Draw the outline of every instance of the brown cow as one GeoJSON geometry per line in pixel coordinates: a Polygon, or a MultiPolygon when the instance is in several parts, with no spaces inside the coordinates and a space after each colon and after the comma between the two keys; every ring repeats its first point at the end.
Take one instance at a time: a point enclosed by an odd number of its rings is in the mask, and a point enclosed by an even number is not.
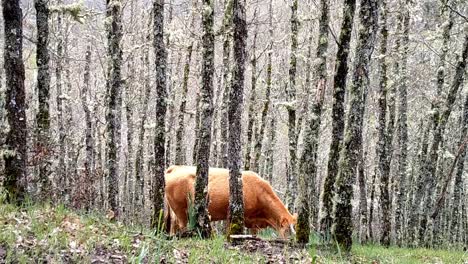
{"type": "MultiPolygon", "coordinates": [[[[269,183],[261,178],[256,173],[249,171],[242,172],[244,203],[245,226],[251,229],[255,232],[259,229],[271,227],[277,230],[282,237],[285,237],[288,230],[294,231],[293,225],[297,223],[297,217],[290,214],[287,209],[272,189],[269,183]]],[[[172,166],[166,170],[166,198],[169,204],[169,208],[177,218],[176,221],[180,229],[185,229],[187,225],[188,202],[187,200],[189,193],[193,199],[196,173],[196,167],[190,166],[172,166]]],[[[209,168],[209,175],[208,189],[209,203],[208,210],[212,221],[226,220],[229,208],[229,173],[228,169],[213,168],[209,168]]]]}

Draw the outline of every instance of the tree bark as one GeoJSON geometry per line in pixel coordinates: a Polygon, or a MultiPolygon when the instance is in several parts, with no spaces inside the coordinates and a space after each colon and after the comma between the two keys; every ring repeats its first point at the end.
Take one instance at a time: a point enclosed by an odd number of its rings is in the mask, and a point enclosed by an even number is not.
{"type": "Polygon", "coordinates": [[[151,224],[153,228],[158,228],[158,232],[162,225],[162,218],[164,207],[164,201],[165,179],[164,174],[166,165],[165,162],[165,142],[166,132],[165,123],[167,108],[166,65],[167,67],[167,54],[164,39],[164,0],[154,0],[153,4],[154,42],[156,73],[156,123],[154,145],[154,152],[155,162],[154,166],[155,176],[152,186],[153,196],[153,212],[151,224]]]}
{"type": "Polygon", "coordinates": [[[246,50],[247,26],[246,22],[245,5],[244,0],[233,0],[233,7],[234,43],[234,65],[232,82],[231,84],[228,116],[229,124],[229,142],[228,146],[229,160],[229,187],[230,194],[228,219],[229,223],[228,230],[228,235],[242,234],[244,226],[244,211],[241,169],[241,129],[242,107],[244,87],[246,50]]]}
{"type": "Polygon", "coordinates": [[[395,222],[396,242],[399,246],[403,246],[404,239],[403,234],[405,230],[406,213],[405,211],[407,191],[407,176],[406,178],[407,170],[408,140],[407,118],[408,104],[407,99],[408,77],[408,69],[407,64],[409,48],[409,32],[410,14],[408,8],[409,2],[405,2],[403,9],[403,22],[402,49],[400,58],[401,72],[398,89],[399,97],[398,135],[399,147],[400,149],[398,159],[398,178],[396,186],[397,190],[396,195],[395,222]]]}
{"type": "Polygon", "coordinates": [[[291,28],[291,50],[289,66],[289,84],[287,87],[286,93],[289,103],[287,107],[288,115],[288,133],[289,163],[287,175],[286,204],[290,211],[294,207],[294,199],[292,198],[292,194],[297,192],[297,173],[296,168],[297,164],[297,156],[296,127],[296,82],[297,60],[298,38],[298,33],[299,21],[297,16],[298,2],[297,0],[291,0],[291,16],[290,20],[291,28]]]}
{"type": "MultiPolygon", "coordinates": [[[[350,103],[346,124],[346,131],[341,152],[340,151],[339,172],[335,183],[336,193],[334,199],[332,233],[339,247],[346,252],[350,252],[352,244],[352,231],[353,227],[352,218],[352,209],[351,200],[353,196],[353,183],[355,178],[358,161],[359,149],[362,144],[362,131],[363,115],[365,107],[363,99],[366,91],[365,87],[368,85],[369,75],[369,66],[377,31],[378,15],[378,1],[374,0],[363,0],[359,11],[360,25],[358,35],[358,41],[355,54],[353,80],[352,84],[349,91],[350,103]]],[[[346,78],[346,74],[334,77],[342,78],[346,78]]],[[[351,34],[352,28],[351,24],[347,31],[351,34]]],[[[355,2],[349,4],[354,6],[355,2]]],[[[348,10],[352,12],[354,8],[348,10]]]]}
{"type": "Polygon", "coordinates": [[[214,11],[213,0],[203,0],[203,8],[204,12],[202,18],[203,22],[203,35],[202,39],[203,51],[202,86],[200,96],[200,128],[197,135],[199,138],[199,143],[197,151],[197,164],[195,190],[195,215],[196,223],[195,228],[198,230],[202,237],[206,238],[211,236],[211,229],[208,211],[208,179],[211,137],[211,131],[213,111],[213,87],[214,65],[214,46],[215,42],[213,29],[214,11]]]}
{"type": "Polygon", "coordinates": [[[38,102],[39,108],[36,116],[37,132],[36,131],[37,140],[35,148],[35,158],[38,159],[39,169],[39,180],[41,183],[41,189],[40,194],[41,200],[50,199],[51,184],[49,179],[51,163],[50,156],[51,152],[50,139],[50,115],[49,111],[50,85],[49,60],[50,59],[48,50],[49,36],[49,28],[48,24],[49,12],[48,1],[42,0],[35,0],[34,3],[36,11],[37,38],[36,53],[36,61],[38,69],[37,78],[38,102]]]}
{"type": "Polygon", "coordinates": [[[86,127],[85,132],[85,149],[86,155],[84,163],[84,177],[83,181],[86,185],[84,188],[86,202],[85,207],[86,210],[90,210],[92,205],[93,200],[95,191],[94,188],[94,167],[95,169],[94,160],[94,147],[93,126],[93,122],[90,109],[89,110],[88,94],[90,90],[90,78],[91,56],[91,46],[88,45],[86,49],[85,60],[85,66],[83,79],[84,81],[83,87],[81,91],[81,100],[82,106],[85,116],[86,127]]]}
{"type": "Polygon", "coordinates": [[[224,31],[223,38],[223,84],[224,88],[223,95],[223,99],[221,107],[220,134],[220,146],[219,155],[220,157],[217,163],[218,167],[227,168],[228,166],[228,118],[229,96],[231,81],[231,71],[230,58],[231,50],[232,32],[233,6],[234,0],[225,0],[225,6],[223,22],[223,26],[224,31]]]}
{"type": "Polygon", "coordinates": [[[304,244],[309,242],[310,222],[315,223],[317,207],[314,205],[318,203],[316,195],[317,159],[317,154],[321,121],[321,117],[322,109],[327,82],[326,70],[328,42],[329,5],[327,0],[321,0],[321,14],[319,22],[319,34],[317,51],[316,56],[320,62],[315,65],[314,76],[317,76],[315,84],[316,88],[314,101],[309,111],[308,117],[304,133],[304,149],[301,156],[299,176],[299,211],[297,229],[297,241],[304,244]]]}
{"type": "Polygon", "coordinates": [[[332,139],[330,147],[329,157],[327,169],[328,169],[321,195],[322,206],[320,221],[320,230],[326,240],[330,240],[330,233],[332,222],[332,211],[335,179],[338,173],[338,161],[341,142],[343,137],[344,125],[344,100],[346,84],[346,80],[348,71],[348,58],[356,1],[354,0],[346,0],[343,11],[343,19],[339,40],[338,51],[336,57],[337,62],[335,67],[333,99],[332,114],[332,139]]]}
{"type": "MultiPolygon", "coordinates": [[[[467,151],[465,147],[458,161],[456,174],[455,179],[453,195],[453,200],[450,224],[450,239],[452,243],[460,243],[460,245],[462,241],[463,227],[463,216],[462,205],[463,201],[462,197],[463,191],[463,180],[464,164],[466,160],[466,155],[467,151]]],[[[465,99],[464,106],[462,114],[462,130],[460,138],[460,143],[466,138],[468,130],[468,95],[465,95],[465,99]]]]}
{"type": "Polygon", "coordinates": [[[26,189],[27,136],[25,93],[25,71],[23,61],[23,50],[22,11],[19,0],[2,0],[2,6],[4,22],[4,65],[6,80],[6,104],[7,120],[9,129],[6,135],[5,150],[3,154],[4,163],[4,180],[3,185],[7,192],[6,202],[20,204],[24,201],[26,189]]]}
{"type": "MultiPolygon", "coordinates": [[[[144,188],[145,184],[144,169],[145,135],[146,131],[145,122],[147,118],[148,114],[148,107],[149,99],[151,91],[151,87],[149,78],[150,72],[149,52],[149,48],[145,46],[143,53],[142,64],[145,65],[144,70],[143,82],[144,90],[141,95],[142,96],[141,100],[142,107],[139,121],[138,148],[136,153],[135,162],[135,174],[134,195],[133,208],[136,215],[138,215],[143,211],[140,209],[144,207],[145,199],[145,195],[144,188]]],[[[148,42],[150,38],[149,35],[146,38],[148,42]]]]}
{"type": "MultiPolygon", "coordinates": [[[[247,141],[245,145],[246,146],[244,164],[244,170],[250,170],[251,166],[252,152],[251,150],[254,133],[255,114],[256,109],[254,108],[257,104],[256,93],[257,93],[256,89],[257,79],[257,67],[256,48],[258,29],[258,23],[255,27],[251,55],[251,92],[249,102],[248,116],[247,135],[247,141]]],[[[257,10],[256,9],[254,16],[256,19],[256,14],[257,10]]]]}
{"type": "Polygon", "coordinates": [[[107,165],[106,176],[108,184],[108,209],[112,211],[117,219],[119,214],[118,201],[119,193],[118,160],[118,143],[120,135],[120,109],[119,104],[122,88],[121,68],[122,62],[122,51],[120,45],[122,37],[121,12],[121,0],[107,0],[107,8],[110,15],[111,22],[108,28],[109,61],[111,70],[109,76],[108,99],[107,103],[106,124],[107,140],[106,144],[107,150],[107,165]]]}

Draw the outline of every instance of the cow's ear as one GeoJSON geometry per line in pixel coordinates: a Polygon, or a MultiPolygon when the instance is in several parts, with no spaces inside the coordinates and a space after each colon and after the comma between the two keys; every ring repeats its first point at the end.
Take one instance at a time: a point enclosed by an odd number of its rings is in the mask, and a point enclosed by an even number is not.
{"type": "Polygon", "coordinates": [[[293,215],[293,221],[295,225],[297,223],[298,215],[299,214],[295,213],[293,215]]]}
{"type": "Polygon", "coordinates": [[[283,217],[281,221],[281,226],[283,227],[287,227],[289,224],[288,219],[284,217],[283,217]]]}

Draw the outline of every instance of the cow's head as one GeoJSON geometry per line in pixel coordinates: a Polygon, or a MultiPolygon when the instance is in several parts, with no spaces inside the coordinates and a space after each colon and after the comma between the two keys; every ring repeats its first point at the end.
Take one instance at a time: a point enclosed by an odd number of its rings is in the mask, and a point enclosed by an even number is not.
{"type": "Polygon", "coordinates": [[[282,218],[279,230],[278,230],[280,235],[282,238],[286,238],[292,236],[290,235],[295,236],[295,226],[297,223],[297,213],[296,213],[293,215],[289,214],[289,215],[282,218]]]}

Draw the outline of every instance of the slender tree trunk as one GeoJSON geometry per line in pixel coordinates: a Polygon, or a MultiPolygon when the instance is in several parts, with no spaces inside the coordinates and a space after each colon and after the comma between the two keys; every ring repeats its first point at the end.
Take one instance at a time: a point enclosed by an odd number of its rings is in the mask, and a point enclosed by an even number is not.
{"type": "Polygon", "coordinates": [[[9,129],[6,135],[5,150],[3,154],[4,163],[4,180],[3,185],[7,192],[6,202],[21,204],[24,200],[26,188],[27,137],[25,91],[24,81],[25,79],[25,73],[23,61],[22,26],[22,11],[19,0],[2,0],[2,4],[4,27],[4,64],[6,80],[6,106],[7,118],[9,129]]]}
{"type": "Polygon", "coordinates": [[[317,51],[316,55],[320,62],[316,64],[314,75],[317,78],[315,83],[316,89],[316,94],[308,115],[310,117],[307,121],[304,136],[304,149],[301,158],[299,176],[299,212],[297,228],[297,240],[301,243],[308,243],[310,230],[310,220],[314,225],[316,217],[316,203],[318,203],[315,190],[317,171],[317,153],[320,129],[322,108],[324,99],[327,78],[326,73],[326,67],[327,59],[326,54],[328,47],[328,33],[329,11],[328,1],[321,0],[321,14],[319,22],[319,38],[317,51]]]}
{"type": "MultiPolygon", "coordinates": [[[[256,92],[257,76],[257,68],[256,47],[258,28],[258,23],[255,28],[253,39],[252,49],[251,53],[251,91],[249,103],[248,115],[247,136],[246,149],[244,163],[244,170],[251,170],[251,165],[252,153],[251,149],[254,133],[255,114],[257,102],[256,96],[257,90],[256,92]]],[[[254,17],[256,18],[256,14],[257,10],[256,9],[254,17]]]]}
{"type": "MultiPolygon", "coordinates": [[[[455,244],[457,243],[461,244],[463,237],[462,238],[463,230],[463,216],[462,205],[463,201],[462,197],[463,191],[463,180],[464,164],[466,160],[466,155],[467,151],[465,147],[458,161],[453,194],[453,200],[451,216],[450,231],[450,241],[455,244]]],[[[462,114],[462,130],[459,143],[461,143],[466,140],[468,128],[468,95],[465,95],[465,99],[464,106],[462,114]]]]}
{"type": "MultiPolygon", "coordinates": [[[[390,230],[391,226],[390,221],[390,204],[388,187],[389,189],[389,167],[386,166],[388,158],[386,152],[387,148],[386,131],[389,131],[386,127],[387,103],[387,88],[388,84],[387,69],[388,66],[386,58],[387,54],[387,41],[388,37],[387,22],[387,8],[386,1],[382,1],[381,9],[380,36],[379,78],[379,87],[378,110],[378,121],[377,126],[378,134],[378,138],[376,150],[376,156],[378,160],[375,175],[380,175],[380,185],[381,195],[380,204],[383,213],[382,222],[382,231],[381,244],[388,246],[390,242],[390,230]]],[[[371,215],[373,210],[373,206],[374,188],[371,195],[371,215]]]]}
{"type": "Polygon", "coordinates": [[[211,236],[211,229],[208,211],[208,179],[211,137],[211,132],[213,109],[213,87],[214,65],[214,48],[215,42],[213,29],[214,15],[214,5],[213,0],[203,0],[203,35],[202,39],[203,51],[202,86],[200,97],[200,129],[197,135],[200,139],[197,151],[197,165],[195,189],[195,211],[196,227],[199,231],[202,237],[206,238],[211,236]]]}
{"type": "Polygon", "coordinates": [[[335,180],[338,173],[338,161],[341,142],[343,137],[344,125],[344,100],[346,84],[346,79],[348,71],[348,57],[356,2],[353,0],[346,0],[343,12],[344,19],[342,23],[341,31],[339,39],[338,51],[336,57],[336,64],[334,78],[333,105],[332,108],[332,139],[330,149],[328,164],[328,169],[321,195],[321,199],[323,206],[321,211],[320,224],[319,224],[321,232],[325,235],[325,239],[330,239],[329,235],[331,230],[332,218],[333,196],[335,191],[334,186],[335,180]]]}
{"type": "Polygon", "coordinates": [[[217,163],[218,167],[227,168],[228,166],[228,118],[229,94],[231,82],[230,78],[231,68],[230,61],[232,34],[232,28],[233,4],[234,0],[225,0],[225,6],[223,22],[223,27],[224,31],[223,38],[223,84],[224,88],[223,95],[223,99],[221,107],[220,132],[220,147],[219,154],[220,158],[217,163]]]}
{"type": "Polygon", "coordinates": [[[86,127],[85,132],[85,149],[86,155],[84,163],[84,177],[83,181],[86,185],[84,188],[86,202],[85,207],[86,210],[90,210],[92,205],[92,198],[94,195],[94,148],[93,125],[93,121],[91,116],[91,112],[89,108],[88,95],[90,87],[90,78],[91,56],[91,46],[88,45],[86,49],[85,60],[85,66],[83,79],[84,81],[83,87],[81,90],[81,102],[82,106],[85,116],[86,127]]]}
{"type": "Polygon", "coordinates": [[[256,133],[255,137],[256,141],[255,140],[253,159],[251,169],[254,171],[259,171],[259,167],[263,142],[265,135],[265,130],[267,123],[267,117],[270,110],[271,99],[272,73],[272,64],[273,42],[273,23],[272,0],[270,0],[269,7],[269,50],[267,54],[266,82],[265,99],[262,110],[261,115],[261,122],[256,133]]]}
{"type": "Polygon", "coordinates": [[[120,45],[122,37],[121,12],[121,0],[107,0],[107,7],[112,21],[108,27],[109,33],[108,38],[110,64],[111,71],[109,75],[109,86],[106,119],[106,124],[107,140],[106,144],[107,150],[107,165],[106,176],[108,184],[108,202],[109,208],[117,218],[119,214],[118,201],[119,184],[118,169],[118,151],[119,147],[117,143],[120,136],[120,120],[119,116],[120,110],[119,104],[122,88],[121,70],[122,60],[122,51],[120,45]]]}
{"type": "Polygon", "coordinates": [[[290,105],[287,106],[288,116],[288,127],[289,167],[287,182],[286,197],[286,206],[291,210],[294,206],[294,200],[291,194],[296,193],[297,187],[296,164],[297,166],[296,148],[297,144],[296,139],[296,109],[295,105],[297,104],[296,99],[296,82],[297,60],[298,38],[298,33],[299,21],[297,17],[298,1],[296,0],[291,0],[291,17],[290,21],[291,27],[291,50],[289,70],[289,84],[287,87],[286,93],[290,105]]]}
{"type": "MultiPolygon", "coordinates": [[[[149,77],[150,72],[149,53],[149,48],[145,46],[144,51],[142,62],[145,66],[143,80],[144,78],[144,91],[141,96],[142,108],[140,117],[139,121],[138,148],[136,153],[135,162],[135,178],[133,206],[135,214],[138,215],[143,211],[140,209],[144,207],[145,195],[144,188],[145,184],[144,169],[145,135],[146,131],[145,124],[147,117],[149,99],[151,91],[151,87],[149,77]]],[[[149,34],[146,39],[149,41],[149,34]]]]}
{"type": "Polygon", "coordinates": [[[243,186],[241,172],[241,129],[242,107],[244,87],[246,50],[247,26],[246,21],[245,4],[243,0],[233,0],[233,7],[234,43],[234,65],[232,82],[231,84],[228,116],[229,124],[229,142],[228,146],[229,160],[229,193],[230,193],[228,218],[229,222],[228,235],[239,234],[243,233],[244,221],[243,186]]]}
{"type": "Polygon", "coordinates": [[[167,109],[167,92],[166,77],[167,55],[164,39],[164,0],[154,0],[153,5],[153,13],[154,17],[153,21],[154,25],[154,42],[156,73],[156,122],[154,147],[155,167],[155,177],[152,185],[153,195],[153,207],[154,205],[152,220],[151,224],[153,228],[161,228],[162,222],[162,213],[164,209],[164,200],[165,180],[164,176],[165,168],[165,140],[166,134],[165,121],[167,109]]]}
{"type": "Polygon", "coordinates": [[[365,173],[365,161],[367,157],[367,153],[363,153],[362,148],[360,150],[357,172],[358,174],[358,181],[360,193],[359,196],[359,240],[361,244],[367,243],[369,238],[367,230],[368,225],[367,204],[366,176],[365,173]]]}
{"type": "MultiPolygon", "coordinates": [[[[352,231],[353,227],[352,218],[352,209],[351,200],[353,196],[353,184],[358,162],[359,149],[362,144],[362,131],[363,115],[365,107],[363,100],[369,78],[369,66],[377,31],[378,15],[378,1],[374,0],[364,0],[361,4],[359,15],[360,19],[360,25],[358,35],[358,41],[355,54],[353,80],[349,91],[350,100],[349,98],[350,105],[347,118],[346,131],[340,156],[339,165],[339,172],[335,182],[336,192],[334,199],[332,232],[333,236],[340,248],[347,252],[351,251],[352,241],[352,231]]],[[[346,78],[346,75],[339,75],[334,78],[346,78]]],[[[351,24],[347,31],[351,34],[352,28],[351,24]]],[[[352,18],[352,14],[346,14],[352,18]]],[[[349,11],[354,11],[352,7],[349,11]]],[[[354,6],[355,2],[350,4],[354,6]]]]}
{"type": "Polygon", "coordinates": [[[276,120],[274,116],[272,115],[270,119],[271,119],[270,124],[270,129],[268,141],[269,142],[265,154],[266,157],[265,162],[265,169],[268,181],[268,182],[272,183],[273,178],[274,162],[274,152],[276,145],[276,128],[277,130],[276,120]]]}
{"type": "Polygon", "coordinates": [[[179,110],[178,119],[178,127],[176,133],[176,154],[175,163],[181,165],[185,164],[185,154],[186,156],[185,150],[183,146],[185,122],[186,108],[187,103],[188,85],[188,81],[190,73],[190,66],[192,57],[193,49],[194,42],[191,42],[187,48],[186,60],[184,68],[184,72],[182,86],[181,102],[179,110]]]}
{"type": "Polygon", "coordinates": [[[398,159],[398,173],[395,215],[395,222],[396,242],[401,247],[404,241],[403,233],[405,229],[406,214],[405,210],[407,191],[407,176],[406,178],[407,170],[408,140],[407,115],[408,104],[407,99],[408,75],[408,69],[407,65],[409,46],[409,30],[410,16],[408,8],[409,2],[404,3],[403,17],[402,48],[400,60],[401,66],[401,72],[398,91],[399,95],[399,100],[398,135],[399,147],[400,149],[398,159]]]}
{"type": "Polygon", "coordinates": [[[48,24],[49,12],[48,1],[42,0],[35,0],[34,3],[36,11],[37,36],[36,61],[38,69],[37,80],[37,84],[39,108],[38,112],[36,116],[37,130],[36,134],[37,138],[35,149],[35,157],[39,162],[39,180],[41,183],[41,190],[40,195],[42,200],[50,199],[51,184],[49,180],[51,162],[50,157],[51,152],[50,145],[50,129],[49,96],[50,84],[49,61],[48,43],[49,41],[49,28],[48,24]]]}
{"type": "MultiPolygon", "coordinates": [[[[57,112],[58,134],[59,149],[57,154],[58,162],[58,167],[56,170],[56,177],[58,178],[56,181],[57,185],[61,186],[65,186],[67,176],[66,173],[66,163],[65,159],[66,153],[65,143],[66,135],[64,124],[63,109],[62,81],[63,65],[63,24],[62,26],[63,13],[59,11],[57,18],[58,37],[56,51],[57,49],[57,56],[55,72],[56,84],[56,94],[57,112]]],[[[59,195],[62,199],[67,200],[66,197],[65,188],[61,188],[60,195],[59,195]]]]}

